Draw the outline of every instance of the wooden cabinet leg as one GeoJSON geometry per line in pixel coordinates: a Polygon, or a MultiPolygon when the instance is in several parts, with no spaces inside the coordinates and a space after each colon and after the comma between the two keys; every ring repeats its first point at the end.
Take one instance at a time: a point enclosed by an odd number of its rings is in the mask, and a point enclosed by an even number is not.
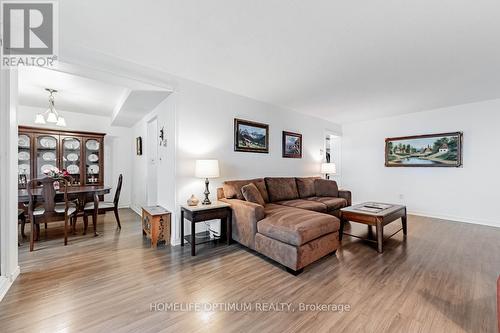
{"type": "Polygon", "coordinates": [[[154,249],[155,248],[157,247],[158,239],[159,225],[158,216],[157,218],[156,216],[152,218],[151,223],[151,245],[154,249]]]}
{"type": "Polygon", "coordinates": [[[377,248],[379,253],[382,253],[383,251],[383,226],[381,222],[377,222],[376,228],[377,238],[377,248]]]}

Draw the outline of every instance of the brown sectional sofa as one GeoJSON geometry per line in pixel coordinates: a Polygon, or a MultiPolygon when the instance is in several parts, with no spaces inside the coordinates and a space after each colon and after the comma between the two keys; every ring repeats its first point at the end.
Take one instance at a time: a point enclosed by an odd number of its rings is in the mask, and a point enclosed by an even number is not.
{"type": "Polygon", "coordinates": [[[300,273],[304,267],[328,254],[335,252],[339,246],[340,208],[351,206],[351,193],[347,191],[339,191],[335,182],[321,179],[317,177],[295,178],[286,178],[270,177],[256,179],[228,181],[224,182],[223,188],[218,190],[218,199],[231,204],[233,213],[232,224],[232,238],[238,242],[284,265],[291,273],[296,274],[300,273]],[[246,200],[241,189],[252,182],[255,185],[266,205],[262,205],[246,200]]]}

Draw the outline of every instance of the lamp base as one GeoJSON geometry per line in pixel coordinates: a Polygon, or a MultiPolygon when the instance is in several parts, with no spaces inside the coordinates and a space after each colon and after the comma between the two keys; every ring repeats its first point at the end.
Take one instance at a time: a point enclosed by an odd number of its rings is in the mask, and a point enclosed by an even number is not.
{"type": "Polygon", "coordinates": [[[205,193],[204,191],[205,198],[202,203],[202,205],[210,205],[211,203],[211,201],[209,199],[209,193],[210,195],[209,188],[209,182],[208,178],[206,178],[205,183],[205,193]]]}

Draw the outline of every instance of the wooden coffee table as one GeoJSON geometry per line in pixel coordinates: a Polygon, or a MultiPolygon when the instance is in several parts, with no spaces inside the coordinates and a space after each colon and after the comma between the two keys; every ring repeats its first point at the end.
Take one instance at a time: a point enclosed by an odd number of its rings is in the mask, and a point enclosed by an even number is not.
{"type": "Polygon", "coordinates": [[[402,228],[395,232],[390,236],[385,239],[389,239],[397,233],[402,230],[404,235],[407,236],[407,216],[406,207],[402,205],[398,205],[373,202],[368,202],[361,204],[341,209],[341,223],[339,233],[340,241],[342,238],[343,234],[377,243],[377,248],[379,253],[383,253],[383,240],[384,242],[383,230],[384,226],[400,218],[402,223],[402,228]],[[376,231],[377,239],[376,241],[359,237],[351,234],[343,233],[344,225],[346,221],[350,221],[365,224],[369,226],[376,226],[376,231]]]}

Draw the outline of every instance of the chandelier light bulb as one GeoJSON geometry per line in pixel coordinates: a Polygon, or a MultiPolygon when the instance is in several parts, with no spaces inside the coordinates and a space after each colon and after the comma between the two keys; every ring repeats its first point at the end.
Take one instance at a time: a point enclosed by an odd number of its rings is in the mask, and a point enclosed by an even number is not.
{"type": "Polygon", "coordinates": [[[46,122],[44,118],[43,114],[40,113],[36,115],[35,122],[37,124],[46,124],[46,122]]]}

